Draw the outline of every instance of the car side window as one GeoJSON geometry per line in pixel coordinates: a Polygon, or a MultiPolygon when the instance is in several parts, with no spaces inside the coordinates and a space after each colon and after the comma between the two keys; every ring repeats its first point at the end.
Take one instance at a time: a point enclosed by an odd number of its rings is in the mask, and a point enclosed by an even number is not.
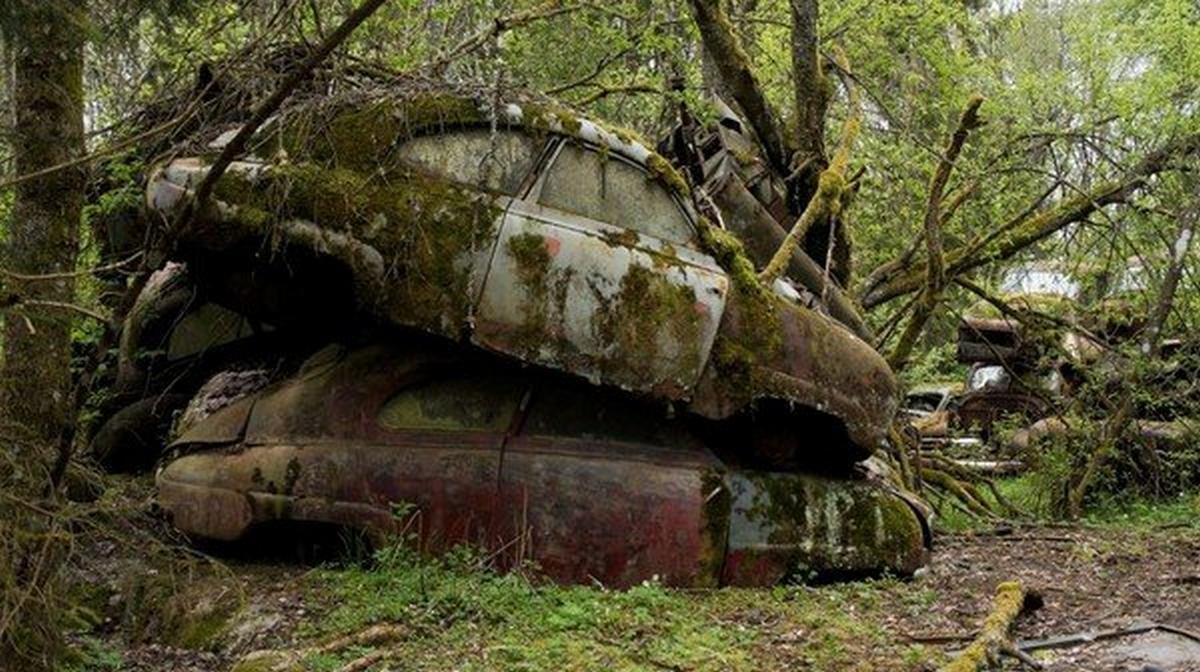
{"type": "Polygon", "coordinates": [[[498,131],[494,133],[487,128],[415,137],[402,144],[398,151],[400,161],[411,167],[466,185],[514,196],[536,161],[541,143],[529,135],[513,131],[498,131]]]}
{"type": "Polygon", "coordinates": [[[509,427],[525,389],[521,383],[511,377],[450,375],[428,379],[403,388],[384,404],[378,415],[378,422],[384,427],[396,430],[438,430],[445,431],[464,430],[502,432],[509,427]]]}
{"type": "Polygon", "coordinates": [[[545,385],[535,392],[522,429],[523,435],[597,441],[621,442],[663,447],[694,447],[696,443],[681,425],[667,417],[666,409],[607,394],[590,385],[568,384],[545,385]]]}
{"type": "Polygon", "coordinates": [[[569,142],[562,149],[548,171],[539,198],[541,204],[555,209],[629,229],[673,243],[687,245],[692,243],[695,236],[691,226],[667,190],[642,169],[620,160],[603,156],[597,152],[569,142]]]}

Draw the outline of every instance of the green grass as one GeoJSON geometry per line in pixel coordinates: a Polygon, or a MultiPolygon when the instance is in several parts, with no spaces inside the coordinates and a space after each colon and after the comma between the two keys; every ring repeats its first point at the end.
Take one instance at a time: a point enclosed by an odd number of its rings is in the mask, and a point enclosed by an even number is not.
{"type": "MultiPolygon", "coordinates": [[[[360,630],[377,623],[400,623],[407,631],[392,665],[414,670],[599,670],[610,671],[672,669],[733,671],[790,668],[817,670],[917,670],[931,654],[923,648],[901,644],[880,625],[889,611],[901,608],[918,612],[932,603],[933,596],[891,579],[813,588],[798,586],[770,589],[672,590],[653,583],[622,591],[534,583],[516,574],[500,575],[479,569],[468,553],[437,561],[386,551],[373,568],[325,568],[307,577],[308,603],[335,605],[300,627],[301,639],[312,642],[360,630]]],[[[362,649],[307,658],[307,670],[331,670],[366,652],[362,649]]]]}
{"type": "MultiPolygon", "coordinates": [[[[1107,496],[1091,504],[1080,521],[1089,525],[1134,530],[1142,530],[1166,527],[1188,527],[1200,529],[1200,490],[1162,499],[1107,496]]],[[[1031,522],[1045,522],[1062,520],[1054,514],[1037,474],[995,480],[997,488],[1005,499],[1025,513],[1031,522]]],[[[950,506],[944,506],[941,516],[935,519],[935,527],[942,532],[967,532],[994,527],[996,522],[970,516],[950,506]]],[[[994,497],[984,488],[981,492],[990,504],[996,505],[994,497]]]]}
{"type": "Polygon", "coordinates": [[[124,661],[120,652],[96,638],[91,636],[83,636],[73,641],[66,659],[60,669],[64,672],[114,672],[122,668],[124,661]]]}
{"type": "Polygon", "coordinates": [[[1153,528],[1187,528],[1200,529],[1200,491],[1181,494],[1173,498],[1150,501],[1138,499],[1133,500],[1112,498],[1106,499],[1090,508],[1084,517],[1085,521],[1093,525],[1140,529],[1153,528]]]}

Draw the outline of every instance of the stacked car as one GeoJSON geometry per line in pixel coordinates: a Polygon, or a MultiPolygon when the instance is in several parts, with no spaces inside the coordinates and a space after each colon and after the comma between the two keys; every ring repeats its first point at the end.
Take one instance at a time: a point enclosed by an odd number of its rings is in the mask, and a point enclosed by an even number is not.
{"type": "MultiPolygon", "coordinates": [[[[233,129],[217,129],[196,154],[162,164],[147,184],[147,208],[175,227],[172,255],[207,299],[271,337],[235,377],[235,394],[210,384],[178,430],[158,476],[160,502],[181,530],[202,539],[235,540],[280,521],[334,524],[406,536],[433,553],[463,543],[482,547],[503,567],[531,561],[556,580],[622,586],[656,578],[672,585],[767,584],[801,573],[911,572],[923,562],[929,536],[920,504],[885,483],[865,478],[859,464],[885,441],[896,406],[896,379],[877,353],[805,291],[803,277],[765,288],[737,238],[731,199],[750,193],[684,179],[669,162],[630,135],[542,102],[502,101],[442,89],[313,101],[291,107],[257,133],[251,151],[217,180],[213,198],[186,221],[177,218],[233,129]]],[[[769,214],[753,226],[780,226],[769,214]]]]}

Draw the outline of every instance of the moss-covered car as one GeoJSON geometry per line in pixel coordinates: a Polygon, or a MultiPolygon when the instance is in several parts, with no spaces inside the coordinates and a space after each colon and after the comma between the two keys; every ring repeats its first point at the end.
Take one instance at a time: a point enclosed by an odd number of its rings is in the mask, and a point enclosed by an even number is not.
{"type": "Polygon", "coordinates": [[[438,345],[391,342],[354,349],[332,346],[313,355],[296,375],[196,423],[171,446],[180,453],[158,474],[159,500],[181,530],[199,537],[229,541],[275,523],[326,523],[403,536],[429,553],[466,543],[480,548],[501,568],[533,561],[550,579],[624,587],[655,579],[672,586],[767,585],[788,577],[860,575],[883,572],[909,574],[924,562],[929,537],[924,513],[899,492],[846,469],[819,465],[824,439],[815,433],[804,438],[813,460],[792,470],[768,469],[745,452],[758,423],[714,423],[695,416],[670,414],[662,404],[590,385],[576,377],[520,366],[496,357],[438,345]]]}
{"type": "MultiPolygon", "coordinates": [[[[275,323],[281,320],[262,296],[288,297],[289,286],[256,279],[254,306],[244,300],[246,270],[273,264],[312,276],[303,265],[318,260],[328,287],[345,286],[339,296],[386,325],[409,327],[662,400],[708,419],[726,419],[776,401],[793,416],[792,437],[811,430],[812,413],[831,419],[829,439],[818,448],[847,463],[863,459],[884,440],[897,404],[896,381],[881,356],[836,320],[759,282],[737,239],[696,213],[688,185],[667,161],[633,137],[551,107],[490,101],[439,93],[295,105],[256,136],[255,157],[236,162],[216,184],[215,196],[194,219],[173,229],[178,255],[218,295],[237,312],[275,323]]],[[[153,175],[146,194],[149,207],[170,222],[207,171],[211,155],[229,133],[197,156],[170,161],[153,175]]]]}

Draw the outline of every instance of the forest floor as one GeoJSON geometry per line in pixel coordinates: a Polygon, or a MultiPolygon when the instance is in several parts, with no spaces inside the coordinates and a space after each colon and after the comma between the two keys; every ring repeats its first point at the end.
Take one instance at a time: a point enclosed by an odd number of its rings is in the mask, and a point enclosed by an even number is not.
{"type": "MultiPolygon", "coordinates": [[[[1044,607],[1018,621],[1016,634],[1019,639],[1036,639],[1157,622],[1200,633],[1200,497],[1193,495],[1171,502],[1103,512],[1103,523],[964,526],[938,535],[929,566],[912,579],[885,578],[833,585],[678,592],[649,584],[626,591],[542,585],[517,575],[500,576],[478,569],[469,553],[435,562],[400,552],[385,553],[372,563],[312,564],[225,556],[220,562],[170,549],[148,553],[146,544],[121,543],[110,536],[82,540],[75,573],[91,603],[72,638],[84,653],[73,670],[230,671],[247,653],[265,649],[297,652],[292,669],[332,671],[370,654],[380,659],[377,670],[931,670],[971,635],[986,616],[997,583],[1017,578],[1044,597],[1044,607]],[[394,625],[380,641],[321,651],[318,644],[383,622],[394,625]]],[[[1117,637],[1082,646],[1040,651],[1034,655],[1050,670],[1141,670],[1125,647],[1169,635],[1152,633],[1117,637]]],[[[1163,669],[1200,670],[1199,660],[1163,669]]],[[[136,498],[144,484],[128,488],[125,496],[136,498]]]]}

